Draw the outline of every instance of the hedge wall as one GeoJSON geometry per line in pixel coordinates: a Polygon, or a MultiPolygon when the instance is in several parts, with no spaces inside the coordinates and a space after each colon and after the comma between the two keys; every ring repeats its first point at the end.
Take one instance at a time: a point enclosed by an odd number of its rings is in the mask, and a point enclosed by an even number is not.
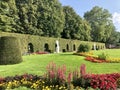
{"type": "Polygon", "coordinates": [[[60,45],[60,52],[69,51],[76,51],[80,44],[83,43],[87,43],[91,45],[91,49],[93,48],[94,44],[95,43],[98,50],[99,49],[103,49],[105,48],[105,44],[103,43],[92,42],[83,41],[75,40],[65,39],[59,38],[45,37],[30,35],[24,34],[10,33],[4,32],[0,32],[0,37],[3,36],[13,36],[19,38],[20,40],[21,48],[20,46],[22,53],[23,54],[29,51],[31,48],[31,46],[33,50],[31,50],[30,51],[31,52],[42,51],[49,50],[51,52],[55,52],[55,48],[56,40],[58,40],[60,45]]]}

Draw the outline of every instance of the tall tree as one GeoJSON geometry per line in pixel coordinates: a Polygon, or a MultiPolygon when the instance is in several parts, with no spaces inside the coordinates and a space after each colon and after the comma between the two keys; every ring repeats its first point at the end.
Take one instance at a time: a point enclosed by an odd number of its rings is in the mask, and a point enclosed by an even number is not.
{"type": "Polygon", "coordinates": [[[42,30],[37,27],[38,15],[37,17],[38,11],[37,13],[38,5],[37,0],[34,0],[34,3],[33,0],[16,0],[16,4],[19,11],[18,13],[20,20],[18,21],[20,21],[19,25],[22,27],[21,30],[20,30],[16,32],[29,34],[36,35],[41,35],[42,34],[42,30]]]}
{"type": "Polygon", "coordinates": [[[82,31],[82,33],[81,33],[83,36],[84,37],[84,41],[91,41],[92,37],[91,39],[91,27],[89,23],[87,22],[89,21],[83,20],[82,23],[81,27],[82,31]]]}
{"type": "Polygon", "coordinates": [[[93,41],[106,42],[107,42],[108,38],[111,36],[112,32],[113,30],[114,32],[114,26],[112,20],[112,16],[109,12],[108,10],[101,8],[97,6],[94,6],[92,10],[88,11],[84,14],[84,18],[91,24],[91,28],[92,28],[91,34],[93,41]]]}
{"type": "Polygon", "coordinates": [[[72,39],[86,40],[90,40],[90,33],[89,32],[91,29],[87,21],[83,20],[79,15],[77,15],[73,8],[72,8],[69,6],[64,6],[65,21],[65,25],[63,30],[62,35],[63,38],[72,39]]]}
{"type": "Polygon", "coordinates": [[[39,12],[38,16],[39,14],[38,19],[38,23],[37,27],[41,29],[43,32],[42,36],[43,35],[44,36],[56,37],[60,37],[61,35],[59,34],[63,31],[64,23],[64,16],[63,9],[61,5],[58,0],[39,0],[38,3],[39,3],[38,6],[38,12],[39,12]]]}
{"type": "Polygon", "coordinates": [[[16,32],[17,28],[18,27],[17,22],[19,18],[17,14],[17,10],[15,1],[13,0],[1,0],[0,3],[0,31],[15,32],[16,32]]]}

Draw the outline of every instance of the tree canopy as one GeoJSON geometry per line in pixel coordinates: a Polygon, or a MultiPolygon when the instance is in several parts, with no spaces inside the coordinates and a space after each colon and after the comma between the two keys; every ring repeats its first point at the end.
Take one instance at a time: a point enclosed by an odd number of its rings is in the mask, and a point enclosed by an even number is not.
{"type": "Polygon", "coordinates": [[[114,30],[115,32],[115,28],[112,21],[112,16],[109,12],[108,10],[101,8],[97,6],[96,6],[91,9],[93,10],[88,11],[84,14],[84,18],[91,24],[92,31],[91,32],[91,36],[93,40],[94,41],[103,42],[107,42],[107,41],[111,35],[114,30]]]}
{"type": "Polygon", "coordinates": [[[80,17],[74,10],[72,7],[68,6],[62,6],[60,2],[57,0],[0,0],[0,31],[9,32],[21,33],[26,34],[36,35],[50,37],[60,37],[68,39],[74,39],[88,41],[92,41],[108,43],[120,43],[120,33],[115,31],[115,28],[112,20],[112,16],[109,12],[108,10],[102,8],[97,6],[93,7],[90,11],[88,11],[84,14],[84,18],[80,17]]]}
{"type": "Polygon", "coordinates": [[[89,41],[91,39],[90,34],[91,28],[88,22],[84,20],[78,15],[76,13],[73,8],[72,8],[69,6],[64,6],[63,9],[65,16],[65,25],[62,33],[62,37],[65,38],[72,39],[85,40],[89,41]]]}
{"type": "Polygon", "coordinates": [[[16,5],[14,0],[1,0],[0,3],[0,31],[15,32],[16,32],[17,22],[18,18],[19,18],[17,14],[17,12],[16,5]]]}

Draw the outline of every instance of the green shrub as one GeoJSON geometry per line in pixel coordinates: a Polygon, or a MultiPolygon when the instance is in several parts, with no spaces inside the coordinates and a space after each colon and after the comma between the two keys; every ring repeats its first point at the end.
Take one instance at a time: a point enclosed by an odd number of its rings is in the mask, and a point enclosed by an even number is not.
{"type": "Polygon", "coordinates": [[[1,65],[14,64],[22,62],[22,58],[21,53],[19,42],[17,38],[8,36],[3,36],[5,37],[1,37],[0,40],[0,63],[1,65]]]}
{"type": "Polygon", "coordinates": [[[103,52],[103,53],[98,55],[98,58],[103,60],[107,60],[108,58],[108,54],[107,54],[103,52]]]}
{"type": "Polygon", "coordinates": [[[89,44],[80,44],[80,46],[78,48],[78,52],[89,52],[91,48],[89,44]]]}

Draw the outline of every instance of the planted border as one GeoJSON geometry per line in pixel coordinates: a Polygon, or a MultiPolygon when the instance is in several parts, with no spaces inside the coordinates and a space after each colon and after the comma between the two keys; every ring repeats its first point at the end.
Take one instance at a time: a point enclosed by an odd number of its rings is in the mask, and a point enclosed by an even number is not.
{"type": "Polygon", "coordinates": [[[120,73],[106,74],[87,74],[86,69],[85,63],[80,66],[80,70],[76,71],[70,71],[67,76],[66,73],[66,67],[64,65],[61,67],[57,67],[55,63],[51,62],[52,63],[48,64],[46,73],[44,74],[46,75],[40,76],[30,74],[26,74],[19,76],[15,75],[17,76],[12,77],[0,78],[0,89],[3,90],[8,89],[12,89],[22,87],[26,87],[30,89],[46,90],[50,89],[55,90],[68,90],[81,89],[81,88],[89,90],[89,88],[91,88],[103,90],[115,90],[120,87],[120,83],[119,85],[120,79],[120,73]]]}

